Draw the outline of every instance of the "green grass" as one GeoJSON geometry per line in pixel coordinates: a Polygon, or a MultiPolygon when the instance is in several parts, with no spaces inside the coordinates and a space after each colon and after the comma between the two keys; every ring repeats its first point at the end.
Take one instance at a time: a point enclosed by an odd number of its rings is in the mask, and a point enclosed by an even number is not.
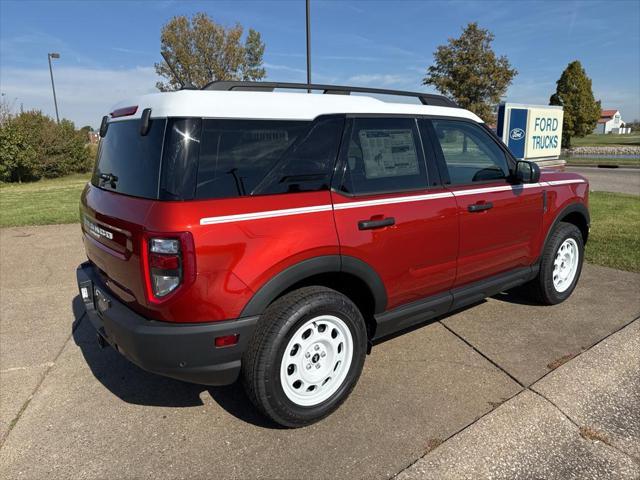
{"type": "Polygon", "coordinates": [[[640,272],[640,196],[600,192],[590,192],[591,231],[586,248],[586,262],[629,271],[640,272]]]}
{"type": "Polygon", "coordinates": [[[576,156],[561,156],[560,159],[566,160],[567,165],[591,165],[595,166],[600,165],[608,165],[631,166],[640,167],[640,157],[626,158],[587,158],[576,156]]]}
{"type": "Polygon", "coordinates": [[[8,184],[0,184],[0,227],[50,224],[73,223],[78,221],[79,200],[82,189],[90,177],[90,174],[79,174],[55,179],[48,179],[35,182],[18,184],[14,183],[8,184]]]}
{"type": "MultiPolygon", "coordinates": [[[[586,251],[586,260],[591,263],[631,271],[640,272],[640,197],[636,196],[592,191],[590,195],[591,231],[586,251]]],[[[78,221],[78,206],[80,194],[90,175],[85,174],[31,183],[15,184],[0,184],[0,227],[14,226],[74,223],[78,221]]]]}
{"type": "Polygon", "coordinates": [[[571,147],[584,146],[602,146],[625,145],[640,145],[640,134],[636,133],[631,134],[620,135],[614,134],[591,134],[581,138],[575,137],[571,138],[571,147]]]}

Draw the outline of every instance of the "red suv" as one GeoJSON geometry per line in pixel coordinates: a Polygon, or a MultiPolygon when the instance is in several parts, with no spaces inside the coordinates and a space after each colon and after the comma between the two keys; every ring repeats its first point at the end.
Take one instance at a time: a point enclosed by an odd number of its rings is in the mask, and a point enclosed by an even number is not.
{"type": "Polygon", "coordinates": [[[102,123],[100,149],[93,177],[82,193],[80,213],[87,261],[76,270],[80,292],[101,344],[109,344],[135,364],[151,372],[201,384],[226,385],[241,377],[249,397],[265,415],[284,426],[299,427],[324,418],[344,401],[358,380],[367,352],[376,340],[521,284],[543,304],[557,304],[569,297],[579,279],[589,227],[587,180],[575,174],[540,170],[536,164],[517,160],[476,115],[437,95],[331,86],[233,82],[215,82],[203,89],[146,95],[117,107],[102,123]],[[351,92],[416,96],[422,104],[391,103],[351,92]],[[277,88],[322,90],[323,94],[272,91],[277,88]]]}

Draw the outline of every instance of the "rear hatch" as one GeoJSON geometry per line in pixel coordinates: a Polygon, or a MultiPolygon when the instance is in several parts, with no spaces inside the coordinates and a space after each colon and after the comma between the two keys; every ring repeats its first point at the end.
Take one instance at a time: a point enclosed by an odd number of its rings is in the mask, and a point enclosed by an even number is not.
{"type": "Polygon", "coordinates": [[[101,140],[96,166],[91,181],[84,190],[81,199],[81,220],[87,256],[99,270],[105,282],[114,294],[133,307],[149,307],[145,274],[141,259],[145,229],[151,209],[159,200],[181,200],[193,197],[197,164],[198,140],[201,119],[151,119],[145,134],[140,133],[143,121],[139,118],[111,120],[101,140]]]}
{"type": "Polygon", "coordinates": [[[109,288],[126,303],[146,305],[144,282],[140,259],[145,218],[158,197],[159,180],[164,133],[166,120],[152,120],[148,134],[140,135],[140,119],[115,121],[110,123],[105,136],[101,140],[97,163],[90,183],[85,189],[81,198],[81,220],[86,252],[88,257],[100,271],[109,288]]]}

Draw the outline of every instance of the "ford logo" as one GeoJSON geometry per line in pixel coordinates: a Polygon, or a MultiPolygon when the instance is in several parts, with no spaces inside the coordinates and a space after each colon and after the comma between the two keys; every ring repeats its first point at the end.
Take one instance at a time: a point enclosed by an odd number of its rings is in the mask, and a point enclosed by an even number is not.
{"type": "Polygon", "coordinates": [[[524,138],[525,133],[523,129],[519,128],[515,128],[511,130],[510,134],[510,138],[513,140],[519,140],[523,138],[524,138]]]}

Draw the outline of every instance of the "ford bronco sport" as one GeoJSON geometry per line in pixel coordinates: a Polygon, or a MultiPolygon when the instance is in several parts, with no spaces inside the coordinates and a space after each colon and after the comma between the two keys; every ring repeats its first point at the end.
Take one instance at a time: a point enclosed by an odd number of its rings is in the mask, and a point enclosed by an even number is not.
{"type": "Polygon", "coordinates": [[[556,171],[541,171],[536,164],[517,160],[477,116],[439,95],[320,85],[231,82],[214,82],[203,89],[146,95],[124,103],[103,119],[99,153],[93,177],[82,193],[80,215],[87,260],[76,270],[80,293],[100,342],[111,346],[142,369],[194,383],[225,386],[241,378],[248,396],[262,413],[281,425],[297,428],[329,415],[346,399],[359,378],[367,352],[377,340],[520,285],[543,304],[557,304],[571,295],[579,278],[589,229],[588,183],[582,176],[556,171]],[[368,94],[414,95],[422,104],[388,103],[368,94]],[[323,95],[280,91],[309,88],[323,95]]]}

